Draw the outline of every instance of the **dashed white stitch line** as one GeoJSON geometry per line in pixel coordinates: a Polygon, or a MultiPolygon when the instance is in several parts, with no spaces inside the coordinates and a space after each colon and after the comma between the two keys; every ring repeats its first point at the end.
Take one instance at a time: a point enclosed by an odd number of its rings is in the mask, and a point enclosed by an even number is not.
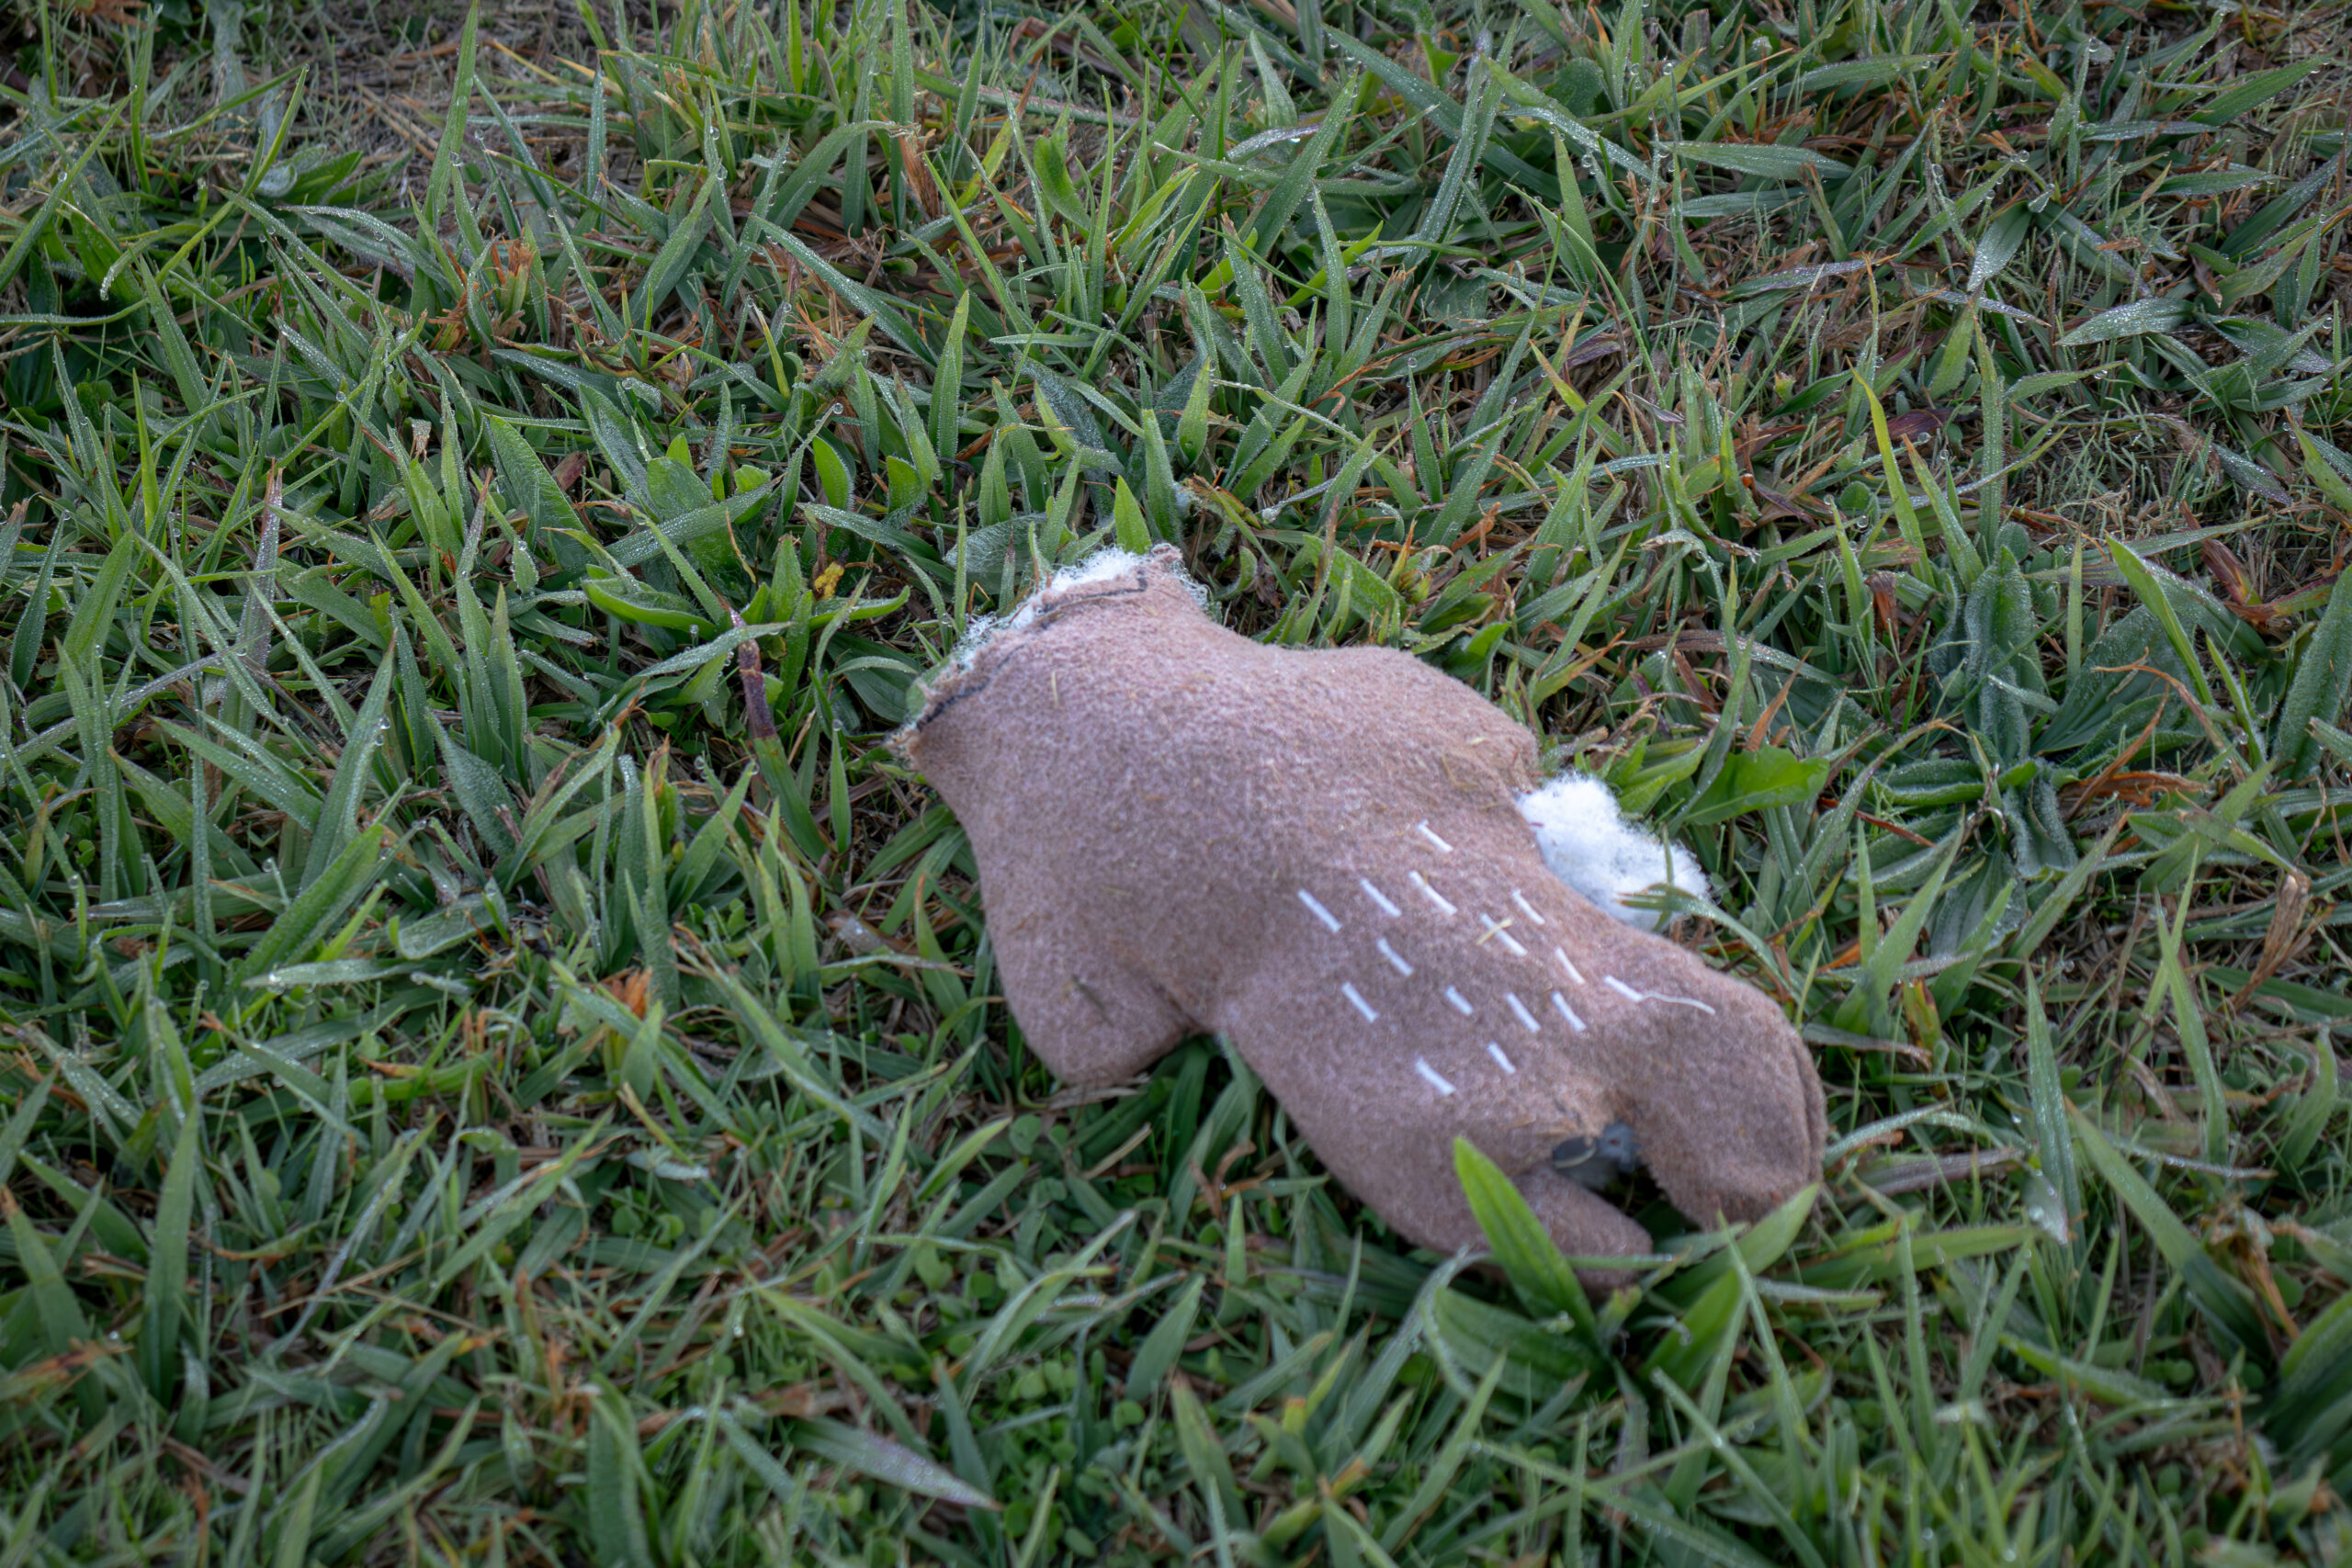
{"type": "Polygon", "coordinates": [[[1475,1015],[1475,1007],[1453,987],[1448,986],[1443,993],[1444,999],[1461,1014],[1466,1017],[1475,1015]]]}
{"type": "Polygon", "coordinates": [[[1540,1032],[1541,1024],[1534,1016],[1514,994],[1506,992],[1506,1003],[1517,1020],[1531,1032],[1540,1032]]]}
{"type": "Polygon", "coordinates": [[[1562,948],[1555,946],[1554,956],[1570,978],[1572,982],[1580,986],[1586,983],[1584,977],[1575,965],[1567,957],[1562,948]]]}
{"type": "Polygon", "coordinates": [[[1346,998],[1364,1019],[1368,1022],[1377,1022],[1379,1016],[1378,1012],[1364,998],[1351,983],[1342,983],[1340,989],[1346,998]]]}
{"type": "Polygon", "coordinates": [[[1402,976],[1410,977],[1414,971],[1414,966],[1398,953],[1385,938],[1381,938],[1375,942],[1376,950],[1402,976]]]}
{"type": "Polygon", "coordinates": [[[1485,1050],[1495,1062],[1508,1074],[1515,1075],[1517,1069],[1498,1042],[1488,1042],[1485,1046],[1485,1050]]]}
{"type": "Polygon", "coordinates": [[[1560,992],[1555,990],[1551,995],[1551,999],[1555,1009],[1575,1032],[1581,1032],[1586,1031],[1587,1026],[1560,992]]]}
{"type": "Polygon", "coordinates": [[[1455,1092],[1454,1086],[1429,1065],[1425,1058],[1416,1057],[1414,1062],[1415,1071],[1442,1097],[1450,1097],[1455,1092]]]}
{"type": "Polygon", "coordinates": [[[1604,976],[1604,981],[1631,1001],[1656,1001],[1671,1005],[1680,1005],[1691,1007],[1712,1016],[1717,1011],[1712,1005],[1698,999],[1658,993],[1649,993],[1637,990],[1612,976],[1604,976]]]}
{"type": "Polygon", "coordinates": [[[1401,916],[1403,910],[1380,889],[1367,879],[1359,878],[1359,886],[1375,905],[1386,915],[1393,918],[1401,916]]]}
{"type": "Polygon", "coordinates": [[[1492,917],[1482,914],[1478,917],[1487,928],[1484,935],[1478,940],[1483,942],[1488,938],[1494,938],[1515,956],[1525,957],[1528,950],[1507,931],[1507,922],[1494,920],[1492,917]]]}
{"type": "Polygon", "coordinates": [[[1711,1016],[1714,1015],[1716,1010],[1713,1006],[1699,999],[1657,993],[1645,993],[1645,999],[1668,1004],[1690,1006],[1711,1016]]]}
{"type": "Polygon", "coordinates": [[[1548,924],[1544,918],[1527,901],[1520,890],[1514,888],[1511,893],[1511,898],[1520,910],[1535,925],[1540,926],[1548,924]]]}
{"type": "Polygon", "coordinates": [[[1408,873],[1408,881],[1443,915],[1450,918],[1458,912],[1456,907],[1435,890],[1419,872],[1408,873]]]}
{"type": "Polygon", "coordinates": [[[1433,846],[1442,852],[1448,853],[1453,852],[1453,846],[1430,829],[1426,819],[1416,824],[1416,830],[1433,846]]]}
{"type": "Polygon", "coordinates": [[[1317,899],[1305,888],[1296,890],[1296,896],[1306,908],[1333,933],[1339,933],[1342,929],[1341,922],[1317,899]]]}

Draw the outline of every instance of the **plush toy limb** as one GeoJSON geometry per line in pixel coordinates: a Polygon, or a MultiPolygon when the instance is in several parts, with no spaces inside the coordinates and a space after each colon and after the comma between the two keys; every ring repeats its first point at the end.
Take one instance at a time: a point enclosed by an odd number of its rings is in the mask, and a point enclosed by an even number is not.
{"type": "MultiPolygon", "coordinates": [[[[1453,1165],[1452,1136],[1434,1134],[1422,1139],[1392,1146],[1389,1156],[1371,1168],[1354,1167],[1343,1177],[1346,1185],[1413,1244],[1444,1254],[1465,1248],[1487,1251],[1490,1244],[1468,1204],[1453,1165]]],[[[1620,1257],[1651,1252],[1654,1241],[1642,1226],[1606,1200],[1547,1167],[1540,1166],[1516,1174],[1512,1179],[1532,1213],[1565,1255],[1584,1258],[1620,1257]]]]}
{"type": "MultiPolygon", "coordinates": [[[[1601,1196],[1547,1166],[1522,1174],[1515,1179],[1521,1192],[1562,1253],[1571,1258],[1618,1257],[1650,1252],[1655,1245],[1646,1230],[1601,1196]]],[[[1595,1277],[1587,1272],[1588,1284],[1595,1277]]]]}
{"type": "Polygon", "coordinates": [[[1189,1021],[1148,981],[1101,951],[1096,937],[1069,929],[1069,922],[1041,912],[995,933],[997,959],[1007,1002],[1021,1023],[1029,1048],[1059,1077],[1080,1086],[1116,1082],[1143,1073],[1193,1031],[1189,1021]]]}
{"type": "Polygon", "coordinates": [[[1675,1017],[1657,1040],[1652,1061],[1665,1070],[1631,1087],[1629,1116],[1638,1133],[1642,1159],[1679,1210],[1702,1225],[1758,1220],[1791,1194],[1818,1177],[1826,1124],[1823,1099],[1808,1050],[1764,995],[1706,973],[1692,973],[1713,1012],[1675,1017]]]}

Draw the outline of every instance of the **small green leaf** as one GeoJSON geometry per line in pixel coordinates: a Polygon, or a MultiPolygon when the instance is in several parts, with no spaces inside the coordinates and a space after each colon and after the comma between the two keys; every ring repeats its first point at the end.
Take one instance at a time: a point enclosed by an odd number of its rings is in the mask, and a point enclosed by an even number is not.
{"type": "Polygon", "coordinates": [[[1456,1177],[1497,1259],[1522,1300],[1533,1312],[1545,1315],[1566,1314],[1587,1336],[1595,1330],[1590,1303],[1574,1272],[1515,1183],[1465,1137],[1453,1140],[1456,1177]]]}
{"type": "Polygon", "coordinates": [[[2275,1157],[2279,1168],[2290,1172],[2301,1170],[2330,1120],[2340,1106],[2338,1074],[2329,1031],[2320,1030],[2311,1047],[2312,1082],[2297,1097],[2289,1111],[2275,1157]]]}
{"type": "Polygon", "coordinates": [[[2132,301],[2103,310],[2067,332],[2058,342],[2061,347],[2076,347],[2109,342],[2132,336],[2170,332],[2189,320],[2190,305],[2185,300],[2158,298],[2132,301]]]}
{"type": "Polygon", "coordinates": [[[164,1182],[148,1243],[148,1271],[143,1290],[145,1320],[138,1350],[143,1380],[157,1397],[167,1401],[180,1371],[178,1353],[183,1327],[190,1316],[187,1294],[187,1268],[196,1181],[201,1164],[201,1117],[199,1106],[191,1103],[184,1115],[164,1182]]]}
{"type": "Polygon", "coordinates": [[[2321,749],[2312,728],[2314,718],[2334,725],[2344,716],[2352,691],[2352,570],[2338,576],[2324,611],[2294,664],[2294,672],[2280,708],[2273,746],[2284,777],[2300,777],[2318,762],[2321,749]]]}
{"type": "Polygon", "coordinates": [[[1114,529],[1115,540],[1121,548],[1137,554],[1147,553],[1153,546],[1152,536],[1141,508],[1125,479],[1118,479],[1115,484],[1114,505],[1114,529]]]}
{"type": "Polygon", "coordinates": [[[1801,147],[1722,142],[1679,141],[1673,144],[1673,152],[1679,159],[1752,176],[1789,183],[1800,183],[1809,175],[1817,175],[1826,181],[1840,180],[1853,173],[1851,165],[1801,147]]]}
{"type": "Polygon", "coordinates": [[[1754,751],[1730,751],[1711,784],[1688,807],[1679,820],[1687,827],[1702,826],[1772,807],[1802,805],[1816,797],[1834,766],[1828,759],[1804,759],[1782,748],[1768,745],[1754,751]]]}
{"type": "Polygon", "coordinates": [[[1067,150],[1063,138],[1057,136],[1037,141],[1032,152],[1040,193],[1050,210],[1080,230],[1091,230],[1094,217],[1071,176],[1067,163],[1067,150]]]}
{"type": "Polygon", "coordinates": [[[336,857],[299,897],[281,912],[234,970],[237,984],[268,972],[282,963],[298,960],[311,953],[375,879],[390,830],[379,822],[359,831],[336,857]]]}
{"type": "Polygon", "coordinates": [[[836,509],[846,509],[850,504],[852,491],[852,477],[848,466],[831,443],[820,438],[811,442],[810,454],[813,466],[829,503],[836,509]]]}
{"type": "Polygon", "coordinates": [[[652,1560],[639,1494],[639,1472],[642,1465],[631,1420],[616,1399],[599,1399],[591,1409],[585,1485],[582,1490],[587,1517],[587,1537],[597,1562],[617,1568],[651,1568],[652,1560]]]}
{"type": "Polygon", "coordinates": [[[963,445],[960,422],[965,342],[968,333],[972,293],[967,289],[959,294],[932,382],[930,411],[932,449],[943,465],[953,460],[963,445]]]}
{"type": "Polygon", "coordinates": [[[2326,63],[2325,59],[2314,57],[2296,63],[2261,72],[2237,82],[2190,118],[2205,125],[2221,125],[2281,94],[2326,63]]]}
{"type": "Polygon", "coordinates": [[[656,310],[666,303],[687,275],[695,253],[708,235],[711,223],[708,208],[716,182],[707,176],[686,212],[676,221],[650,265],[641,290],[631,298],[629,305],[641,321],[650,321],[656,310]]]}
{"type": "Polygon", "coordinates": [[[792,1422],[791,1432],[794,1447],[908,1492],[967,1507],[995,1509],[998,1506],[992,1499],[933,1461],[879,1436],[821,1417],[792,1422]]]}
{"type": "Polygon", "coordinates": [[[1174,1421],[1181,1449],[1194,1484],[1207,1504],[1221,1506],[1229,1527],[1247,1519],[1231,1464],[1207,1414],[1186,1382],[1173,1384],[1174,1421]]]}
{"type": "Polygon", "coordinates": [[[2339,1296],[2323,1314],[2307,1325],[2280,1360],[2278,1383],[2266,1411],[2265,1434],[2286,1446],[2293,1464],[2333,1447],[2342,1450],[2346,1435],[2352,1433],[2352,1292],[2339,1296]]]}
{"type": "Polygon", "coordinates": [[[1198,1273],[1148,1331],[1129,1366],[1124,1387],[1129,1399],[1145,1399],[1157,1393],[1175,1365],[1184,1345],[1191,1337],[1207,1278],[1198,1273]]]}

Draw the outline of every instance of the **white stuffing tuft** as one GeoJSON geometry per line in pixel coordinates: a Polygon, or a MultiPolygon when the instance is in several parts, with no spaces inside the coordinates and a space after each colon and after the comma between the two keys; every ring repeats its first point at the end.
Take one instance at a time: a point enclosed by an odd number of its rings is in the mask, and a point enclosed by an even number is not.
{"type": "MultiPolygon", "coordinates": [[[[983,649],[998,636],[1026,628],[1042,610],[1068,591],[1105,581],[1140,568],[1146,557],[1116,547],[1105,547],[1073,565],[1063,567],[1009,615],[975,616],[967,622],[967,630],[952,652],[944,672],[966,671],[983,649]]],[[[1207,605],[1206,591],[1187,574],[1179,574],[1204,611],[1207,605]]]]}
{"type": "Polygon", "coordinates": [[[1518,798],[1519,809],[1533,829],[1546,866],[1564,882],[1618,921],[1644,930],[1657,931],[1667,922],[1659,911],[1629,908],[1623,898],[1663,883],[1702,897],[1711,897],[1710,886],[1693,856],[1682,846],[1667,844],[1627,821],[1611,790],[1598,777],[1569,773],[1518,798]]]}

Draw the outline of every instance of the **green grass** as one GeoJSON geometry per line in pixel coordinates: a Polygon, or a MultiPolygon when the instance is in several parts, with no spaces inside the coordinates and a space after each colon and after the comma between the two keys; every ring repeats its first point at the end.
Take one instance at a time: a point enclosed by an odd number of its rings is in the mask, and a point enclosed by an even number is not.
{"type": "Polygon", "coordinates": [[[0,144],[0,1562],[151,1562],[1569,1564],[2332,1562],[2352,1557],[2352,1186],[2330,1029],[2345,1019],[2352,545],[2341,7],[2009,7],[1878,0],[1576,8],[1397,0],[1139,0],[1059,11],[889,0],[608,6],[549,21],[188,3],[85,10],[20,0],[0,144]],[[1474,682],[1702,857],[1719,892],[1693,940],[1783,999],[1815,1044],[1834,1124],[1821,1201],[1726,1239],[1645,1209],[1673,1262],[1596,1303],[1501,1222],[1501,1273],[1411,1252],[1332,1186],[1249,1073],[1199,1040],[1125,1093],[1064,1094],[1004,1012],[962,833],[881,743],[964,626],[1102,543],[1179,542],[1229,625],[1284,643],[1386,642],[1474,682]],[[326,23],[426,53],[390,87],[326,23]]]}

